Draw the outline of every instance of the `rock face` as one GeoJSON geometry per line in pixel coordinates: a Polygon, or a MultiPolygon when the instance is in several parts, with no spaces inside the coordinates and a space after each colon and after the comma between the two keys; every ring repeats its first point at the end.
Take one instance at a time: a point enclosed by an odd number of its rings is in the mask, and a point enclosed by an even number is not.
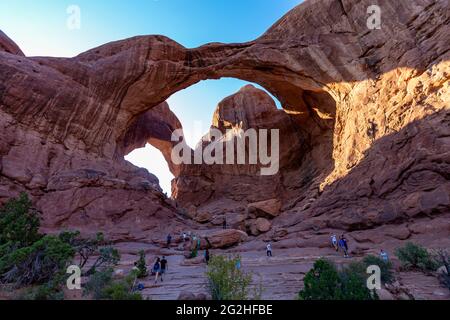
{"type": "MultiPolygon", "coordinates": [[[[271,230],[260,237],[279,241],[286,246],[317,246],[330,230],[350,231],[356,250],[364,251],[376,241],[382,243],[396,237],[417,237],[431,244],[448,244],[450,204],[449,160],[450,44],[448,40],[450,20],[447,0],[377,1],[382,10],[382,29],[369,30],[367,26],[367,8],[374,3],[369,0],[310,0],[296,7],[257,40],[241,44],[210,44],[190,50],[163,36],[137,37],[104,45],[72,58],[27,58],[5,34],[0,33],[0,202],[25,190],[31,194],[35,204],[43,213],[45,228],[81,227],[87,230],[109,230],[117,239],[142,238],[184,228],[190,223],[162,194],[154,176],[125,162],[122,156],[145,141],[156,144],[166,156],[174,145],[166,137],[180,125],[163,103],[170,95],[201,80],[234,77],[260,84],[279,99],[284,110],[277,110],[269,99],[250,86],[220,103],[212,124],[220,129],[231,127],[279,127],[290,137],[280,145],[280,174],[258,178],[251,167],[171,167],[178,177],[173,192],[182,205],[193,204],[195,213],[210,210],[211,216],[247,213],[248,204],[275,199],[281,202],[280,214],[271,221],[271,230]]],[[[209,223],[221,225],[220,216],[209,223]]]]}
{"type": "Polygon", "coordinates": [[[308,137],[299,124],[283,110],[278,110],[272,98],[264,91],[248,85],[235,94],[226,98],[218,105],[212,120],[211,133],[207,134],[199,144],[202,151],[219,145],[222,155],[219,159],[222,164],[182,165],[179,173],[173,183],[173,195],[181,205],[186,207],[192,205],[199,207],[198,212],[209,212],[209,219],[201,219],[205,222],[224,218],[228,214],[233,212],[238,214],[246,211],[247,204],[262,201],[260,206],[273,206],[267,210],[275,216],[281,211],[281,200],[286,198],[286,186],[283,179],[302,165],[302,158],[308,151],[308,137]],[[254,153],[252,153],[250,145],[251,138],[245,141],[245,149],[242,153],[246,160],[244,164],[239,164],[237,159],[239,144],[234,140],[234,162],[228,164],[227,145],[222,141],[233,141],[240,133],[245,134],[254,129],[256,140],[254,153]],[[279,149],[279,159],[272,158],[272,168],[277,167],[273,175],[262,175],[262,168],[267,168],[271,165],[262,165],[259,150],[263,137],[259,134],[260,130],[267,130],[267,138],[263,138],[268,145],[268,150],[262,155],[271,155],[271,142],[276,141],[279,149]],[[212,140],[214,130],[224,136],[219,141],[212,140]],[[271,135],[273,129],[278,130],[279,141],[273,140],[271,135]],[[255,164],[247,163],[253,154],[255,164]],[[237,205],[228,206],[231,201],[237,205]],[[216,207],[211,210],[209,203],[216,207]],[[228,213],[223,210],[229,208],[228,213]]]}

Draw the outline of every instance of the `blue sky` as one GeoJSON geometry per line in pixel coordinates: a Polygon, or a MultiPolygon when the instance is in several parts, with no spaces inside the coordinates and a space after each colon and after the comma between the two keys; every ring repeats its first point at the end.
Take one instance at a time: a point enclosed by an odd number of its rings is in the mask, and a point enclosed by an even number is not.
{"type": "MultiPolygon", "coordinates": [[[[282,16],[303,1],[300,0],[122,0],[0,0],[0,29],[12,38],[28,56],[49,56],[70,57],[105,43],[138,35],[161,34],[169,37],[189,48],[196,47],[209,42],[243,42],[253,40],[262,34],[282,16]],[[80,28],[72,30],[66,26],[70,15],[66,12],[70,5],[76,5],[80,10],[80,28]]],[[[246,82],[235,79],[221,79],[202,82],[175,94],[167,101],[184,126],[188,141],[192,145],[208,130],[214,110],[218,102],[239,90],[246,82]]],[[[146,168],[151,172],[157,175],[164,190],[170,193],[170,181],[172,177],[160,153],[149,146],[129,155],[127,159],[135,164],[146,168]]]]}

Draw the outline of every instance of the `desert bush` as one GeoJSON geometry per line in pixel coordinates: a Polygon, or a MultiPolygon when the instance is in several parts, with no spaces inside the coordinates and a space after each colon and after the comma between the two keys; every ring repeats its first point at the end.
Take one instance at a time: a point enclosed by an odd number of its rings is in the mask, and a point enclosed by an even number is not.
{"type": "Polygon", "coordinates": [[[54,236],[45,236],[29,246],[10,251],[6,254],[0,257],[0,282],[5,283],[14,283],[20,286],[35,284],[43,284],[64,272],[74,256],[75,252],[71,246],[54,236]]]}
{"type": "Polygon", "coordinates": [[[137,271],[137,278],[141,279],[147,277],[148,275],[148,274],[145,257],[145,251],[143,250],[142,249],[139,253],[139,259],[136,263],[137,271]]]}
{"type": "Polygon", "coordinates": [[[31,245],[42,237],[38,232],[40,225],[39,217],[37,211],[32,208],[32,204],[28,197],[24,192],[17,198],[11,199],[0,208],[0,246],[9,243],[14,243],[19,247],[23,247],[31,245]]]}
{"type": "Polygon", "coordinates": [[[427,249],[419,245],[409,242],[405,246],[397,249],[396,251],[396,255],[399,259],[404,269],[410,270],[433,271],[437,269],[437,265],[430,254],[427,249]]]}
{"type": "Polygon", "coordinates": [[[381,281],[384,283],[392,283],[394,279],[393,266],[391,262],[387,260],[387,262],[380,258],[376,256],[372,255],[367,255],[369,256],[364,257],[363,262],[364,263],[366,270],[368,266],[375,265],[379,266],[381,271],[381,281]]]}
{"type": "Polygon", "coordinates": [[[102,271],[97,271],[90,276],[89,280],[84,287],[84,294],[92,294],[93,298],[97,300],[142,300],[142,295],[139,293],[134,291],[134,284],[137,277],[137,272],[131,272],[128,276],[123,279],[115,280],[113,276],[113,268],[108,268],[102,271]]]}
{"type": "Polygon", "coordinates": [[[336,268],[333,263],[325,259],[319,259],[314,264],[313,268],[305,275],[304,282],[304,289],[299,294],[299,298],[302,300],[326,300],[335,299],[340,296],[340,279],[336,268]]]}
{"type": "Polygon", "coordinates": [[[208,281],[208,288],[213,300],[245,300],[249,299],[249,286],[252,280],[252,274],[246,274],[239,268],[237,268],[237,262],[241,258],[238,256],[229,258],[219,255],[212,257],[208,265],[207,277],[208,281]]]}
{"type": "Polygon", "coordinates": [[[62,289],[62,284],[65,277],[61,274],[56,276],[50,280],[46,283],[28,289],[24,292],[17,298],[20,300],[64,300],[64,293],[62,289]]]}
{"type": "Polygon", "coordinates": [[[360,263],[354,263],[345,268],[341,271],[338,271],[335,265],[331,262],[325,259],[318,259],[315,263],[312,269],[306,275],[304,279],[304,289],[299,292],[299,299],[304,300],[369,300],[378,299],[377,295],[369,290],[366,285],[365,268],[364,264],[360,263]]]}
{"type": "Polygon", "coordinates": [[[113,279],[113,268],[107,268],[102,271],[98,271],[92,274],[89,278],[88,282],[83,286],[84,294],[91,294],[95,300],[99,300],[104,299],[104,294],[103,292],[104,288],[111,284],[113,279]]]}

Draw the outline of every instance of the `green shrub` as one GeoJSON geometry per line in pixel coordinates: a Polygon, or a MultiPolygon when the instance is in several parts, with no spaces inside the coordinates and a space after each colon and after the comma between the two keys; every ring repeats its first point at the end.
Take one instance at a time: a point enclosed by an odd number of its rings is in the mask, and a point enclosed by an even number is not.
{"type": "Polygon", "coordinates": [[[52,236],[45,236],[30,246],[11,251],[0,257],[0,282],[5,283],[14,283],[20,286],[35,284],[44,284],[58,275],[65,273],[67,267],[73,258],[75,253],[72,247],[66,243],[62,242],[58,237],[52,236]]]}
{"type": "Polygon", "coordinates": [[[139,253],[139,259],[136,263],[137,271],[137,278],[141,279],[147,277],[148,275],[146,264],[145,255],[145,251],[143,250],[142,249],[139,253]]]}
{"type": "Polygon", "coordinates": [[[142,295],[138,292],[132,292],[132,291],[130,287],[127,282],[122,281],[118,281],[112,283],[104,289],[104,295],[106,299],[111,300],[142,300],[142,295]]]}
{"type": "Polygon", "coordinates": [[[62,290],[62,286],[63,281],[62,277],[57,277],[53,279],[46,283],[30,289],[26,290],[24,294],[19,297],[20,300],[64,300],[64,293],[62,290]]]}
{"type": "Polygon", "coordinates": [[[339,299],[346,300],[378,300],[378,296],[375,291],[370,291],[367,287],[367,280],[368,274],[366,273],[367,267],[363,263],[359,262],[355,262],[342,269],[339,273],[341,284],[341,295],[339,299]]]}
{"type": "Polygon", "coordinates": [[[123,279],[118,280],[114,280],[113,275],[113,268],[108,268],[104,270],[96,272],[90,276],[89,280],[84,287],[85,294],[92,294],[93,298],[97,300],[142,300],[141,294],[137,292],[134,292],[134,283],[138,273],[133,272],[123,279]]]}
{"type": "MultiPolygon", "coordinates": [[[[64,242],[72,246],[76,252],[80,260],[78,265],[82,269],[90,258],[95,254],[98,253],[98,247],[105,244],[104,237],[102,233],[97,233],[95,238],[82,238],[79,231],[64,231],[59,234],[59,238],[64,242]]],[[[111,261],[108,257],[106,260],[111,261]]],[[[105,260],[105,255],[102,260],[105,260]]]]}
{"type": "Polygon", "coordinates": [[[91,294],[95,300],[99,300],[104,299],[104,294],[103,292],[104,288],[111,284],[113,277],[113,268],[107,268],[107,269],[93,273],[89,278],[88,282],[84,286],[84,294],[91,294]]]}
{"type": "Polygon", "coordinates": [[[252,280],[252,275],[243,273],[241,269],[237,267],[237,263],[241,258],[237,256],[233,258],[229,258],[218,255],[212,257],[209,262],[207,274],[208,284],[208,288],[211,294],[213,300],[248,300],[248,294],[249,286],[252,280]]]}
{"type": "Polygon", "coordinates": [[[403,268],[410,270],[433,271],[437,269],[436,263],[435,262],[430,254],[427,249],[416,244],[409,242],[404,247],[396,249],[396,254],[399,259],[401,263],[403,268]]]}
{"type": "Polygon", "coordinates": [[[387,262],[380,258],[373,255],[367,255],[363,260],[363,262],[366,268],[372,265],[376,265],[380,267],[381,273],[381,281],[384,283],[392,283],[394,279],[393,268],[393,264],[389,261],[387,261],[387,262]]]}
{"type": "Polygon", "coordinates": [[[312,269],[306,275],[304,279],[304,289],[299,292],[299,299],[304,300],[372,300],[378,298],[376,294],[367,289],[365,273],[366,267],[361,263],[355,263],[351,264],[346,268],[339,272],[333,263],[325,259],[318,259],[315,263],[312,269]]]}
{"type": "Polygon", "coordinates": [[[42,237],[39,233],[40,222],[36,210],[32,209],[32,204],[28,197],[24,192],[17,198],[11,199],[7,202],[4,205],[0,210],[0,246],[9,243],[14,243],[21,247],[29,246],[42,237]]]}
{"type": "Polygon", "coordinates": [[[333,263],[325,259],[319,259],[314,264],[313,269],[306,274],[304,280],[304,289],[299,294],[300,299],[305,300],[324,300],[337,299],[340,295],[340,279],[336,268],[333,263]]]}

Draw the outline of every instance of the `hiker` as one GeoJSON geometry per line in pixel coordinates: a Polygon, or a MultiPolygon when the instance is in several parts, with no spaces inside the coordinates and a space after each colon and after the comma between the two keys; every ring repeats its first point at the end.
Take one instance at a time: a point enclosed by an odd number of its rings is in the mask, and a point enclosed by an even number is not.
{"type": "Polygon", "coordinates": [[[166,256],[163,256],[161,262],[160,260],[161,274],[161,282],[163,282],[163,276],[166,272],[167,269],[168,271],[168,262],[165,257],[166,256]]]}
{"type": "Polygon", "coordinates": [[[167,237],[167,246],[169,249],[171,244],[172,238],[171,234],[168,234],[167,237]]]}
{"type": "Polygon", "coordinates": [[[332,235],[331,240],[332,245],[333,247],[336,251],[337,253],[338,249],[338,243],[336,235],[332,235]]]}
{"type": "Polygon", "coordinates": [[[236,269],[239,270],[241,269],[241,260],[238,258],[236,262],[236,269]]]}
{"type": "Polygon", "coordinates": [[[343,234],[340,238],[339,242],[339,246],[344,252],[344,256],[345,258],[349,257],[348,254],[348,247],[347,242],[343,234]]]}
{"type": "Polygon", "coordinates": [[[224,230],[227,229],[227,225],[226,218],[224,218],[223,223],[223,228],[224,230]]]}
{"type": "Polygon", "coordinates": [[[183,237],[183,241],[186,242],[187,240],[187,236],[186,232],[183,232],[182,237],[183,237]]]}
{"type": "Polygon", "coordinates": [[[267,258],[268,257],[272,257],[272,248],[271,243],[268,243],[266,247],[267,258]]]}
{"type": "Polygon", "coordinates": [[[207,243],[208,248],[211,248],[212,246],[208,238],[209,237],[205,237],[205,239],[207,243]]]}
{"type": "Polygon", "coordinates": [[[205,251],[204,256],[206,264],[207,266],[209,263],[210,257],[210,253],[208,247],[205,251]]]}
{"type": "Polygon", "coordinates": [[[385,263],[388,263],[389,262],[389,258],[387,252],[386,252],[382,249],[381,248],[380,257],[385,263]]]}
{"type": "Polygon", "coordinates": [[[153,271],[155,275],[155,284],[156,284],[161,271],[161,264],[160,260],[161,261],[159,257],[156,260],[156,261],[153,267],[153,271]]]}

